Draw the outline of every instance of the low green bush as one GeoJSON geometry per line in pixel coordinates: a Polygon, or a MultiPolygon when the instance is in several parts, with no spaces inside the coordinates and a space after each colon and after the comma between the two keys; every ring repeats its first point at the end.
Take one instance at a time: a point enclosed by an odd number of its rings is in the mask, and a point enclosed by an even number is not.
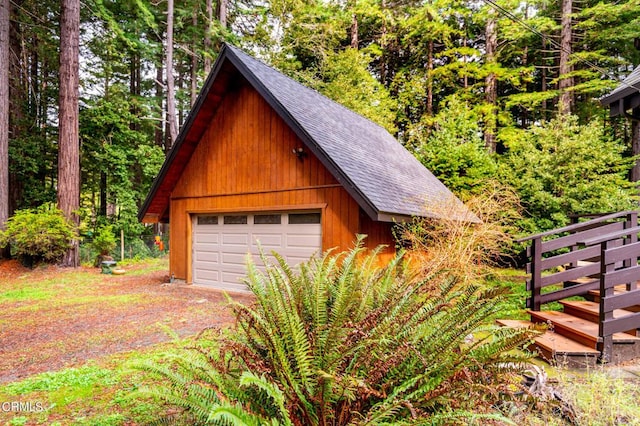
{"type": "Polygon", "coordinates": [[[54,263],[59,260],[70,247],[73,239],[78,238],[74,225],[65,218],[62,211],[51,205],[43,205],[35,209],[18,210],[6,223],[6,229],[0,232],[0,247],[10,244],[13,252],[23,263],[29,266],[39,262],[54,263]]]}
{"type": "Polygon", "coordinates": [[[535,332],[527,329],[500,329],[487,325],[488,319],[498,311],[504,291],[466,283],[463,287],[444,274],[418,275],[409,271],[400,254],[385,267],[378,268],[376,252],[366,255],[360,244],[352,250],[338,255],[329,253],[292,268],[275,253],[276,264],[263,257],[267,271],[262,272],[249,262],[246,282],[256,299],[253,305],[231,304],[237,319],[237,328],[226,332],[209,330],[189,348],[162,361],[147,362],[140,365],[158,385],[139,389],[136,395],[150,396],[182,409],[171,411],[185,414],[187,424],[355,425],[374,424],[412,425],[462,422],[466,419],[497,419],[502,415],[495,410],[498,401],[509,398],[514,389],[515,374],[529,355],[511,351],[530,339],[535,332]]]}
{"type": "Polygon", "coordinates": [[[97,230],[95,234],[91,243],[96,252],[97,252],[102,256],[106,256],[110,254],[112,250],[114,250],[117,244],[112,225],[106,225],[101,228],[97,230]]]}

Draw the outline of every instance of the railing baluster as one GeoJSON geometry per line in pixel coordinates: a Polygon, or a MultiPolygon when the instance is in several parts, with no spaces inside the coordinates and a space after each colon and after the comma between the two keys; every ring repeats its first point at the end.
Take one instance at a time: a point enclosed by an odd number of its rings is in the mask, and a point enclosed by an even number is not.
{"type": "MultiPolygon", "coordinates": [[[[628,214],[626,223],[624,228],[633,228],[638,226],[638,220],[637,211],[633,211],[628,214]]],[[[638,260],[637,256],[624,261],[624,267],[626,268],[637,265],[638,260]]],[[[626,290],[629,291],[635,290],[637,287],[637,281],[633,281],[626,284],[626,290]]],[[[625,241],[628,244],[632,244],[638,241],[637,234],[634,233],[629,236],[629,239],[625,241]]]]}
{"type": "Polygon", "coordinates": [[[613,319],[613,311],[605,311],[605,299],[613,295],[615,288],[606,286],[606,273],[615,270],[615,263],[611,263],[607,261],[605,255],[607,250],[613,247],[613,240],[609,240],[601,242],[601,254],[600,258],[601,270],[600,276],[599,321],[599,337],[601,341],[598,345],[598,349],[601,353],[600,361],[603,363],[610,363],[613,349],[613,335],[604,335],[604,321],[611,319],[613,319]]]}
{"type": "Polygon", "coordinates": [[[538,237],[533,240],[531,247],[531,291],[530,308],[534,311],[540,311],[541,305],[540,301],[542,272],[541,266],[542,258],[542,237],[538,237]]]}

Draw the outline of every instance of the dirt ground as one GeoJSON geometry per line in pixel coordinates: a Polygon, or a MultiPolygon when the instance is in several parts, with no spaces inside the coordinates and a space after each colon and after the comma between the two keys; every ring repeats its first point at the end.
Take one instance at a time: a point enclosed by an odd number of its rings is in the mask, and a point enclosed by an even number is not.
{"type": "MultiPolygon", "coordinates": [[[[142,348],[171,340],[167,330],[172,330],[181,336],[193,335],[207,327],[233,324],[233,318],[222,293],[212,290],[168,283],[167,268],[157,262],[153,267],[143,264],[127,267],[125,276],[104,275],[96,268],[65,269],[52,266],[30,270],[13,261],[0,261],[0,383],[15,381],[36,373],[80,365],[87,361],[116,353],[142,348]]],[[[251,302],[251,295],[233,295],[234,301],[251,302]]]]}

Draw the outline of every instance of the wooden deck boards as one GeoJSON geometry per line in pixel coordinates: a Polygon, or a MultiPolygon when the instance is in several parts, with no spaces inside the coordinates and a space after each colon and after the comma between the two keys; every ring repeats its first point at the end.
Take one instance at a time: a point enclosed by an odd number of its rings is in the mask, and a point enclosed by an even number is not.
{"type": "MultiPolygon", "coordinates": [[[[533,322],[548,322],[552,324],[556,332],[579,342],[585,345],[595,348],[599,340],[598,333],[598,324],[562,312],[554,311],[529,311],[533,322]]],[[[640,338],[624,333],[617,333],[613,335],[613,343],[633,343],[640,342],[640,338]]]]}

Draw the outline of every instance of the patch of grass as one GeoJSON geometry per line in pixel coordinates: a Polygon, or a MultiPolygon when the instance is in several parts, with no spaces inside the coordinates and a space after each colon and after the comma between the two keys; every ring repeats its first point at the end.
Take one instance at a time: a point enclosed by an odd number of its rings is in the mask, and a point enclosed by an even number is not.
{"type": "Polygon", "coordinates": [[[26,401],[39,402],[45,408],[45,412],[15,413],[0,412],[0,424],[14,424],[9,422],[14,420],[18,424],[26,424],[51,425],[56,420],[65,425],[115,425],[134,424],[147,424],[148,413],[154,413],[163,408],[150,402],[142,409],[139,402],[134,403],[123,399],[122,394],[127,394],[141,381],[131,371],[130,364],[150,359],[156,359],[171,349],[170,345],[165,344],[150,350],[132,351],[125,354],[117,354],[104,359],[100,363],[90,362],[81,367],[64,369],[59,371],[42,373],[14,383],[0,386],[0,401],[26,401]]]}
{"type": "Polygon", "coordinates": [[[33,287],[25,287],[21,288],[7,291],[0,294],[0,303],[6,302],[23,301],[30,301],[46,299],[52,296],[52,291],[45,289],[47,288],[33,287]]]}
{"type": "Polygon", "coordinates": [[[189,339],[174,343],[160,345],[150,349],[117,354],[106,358],[99,362],[90,362],[81,367],[64,369],[56,372],[41,373],[21,381],[0,386],[0,401],[37,401],[42,403],[45,408],[45,412],[9,413],[0,411],[0,425],[56,425],[101,426],[139,424],[147,424],[156,418],[157,413],[166,410],[164,406],[153,400],[128,399],[129,394],[144,382],[139,370],[134,370],[131,366],[147,361],[161,359],[166,354],[175,351],[177,346],[184,346],[189,339]]]}
{"type": "Polygon", "coordinates": [[[506,298],[498,315],[500,319],[509,319],[528,320],[529,316],[526,310],[526,299],[528,295],[523,277],[522,272],[515,269],[496,269],[491,270],[489,274],[484,277],[484,281],[486,285],[491,286],[505,287],[509,289],[509,294],[506,298]]]}
{"type": "Polygon", "coordinates": [[[166,255],[165,257],[145,259],[144,262],[133,259],[127,259],[118,262],[118,266],[127,270],[127,275],[143,275],[161,270],[168,270],[168,258],[166,255]]]}
{"type": "Polygon", "coordinates": [[[581,372],[561,371],[560,387],[563,397],[576,409],[577,419],[577,424],[588,424],[592,426],[621,425],[640,425],[640,387],[637,380],[626,380],[620,377],[613,377],[614,367],[603,367],[605,368],[581,372]]]}
{"type": "Polygon", "coordinates": [[[72,387],[77,388],[93,386],[98,383],[106,384],[110,385],[116,382],[111,371],[90,364],[80,368],[71,368],[55,372],[48,372],[42,373],[19,382],[7,385],[3,390],[10,395],[21,395],[32,392],[39,391],[45,391],[49,392],[58,390],[64,387],[72,387]]]}

